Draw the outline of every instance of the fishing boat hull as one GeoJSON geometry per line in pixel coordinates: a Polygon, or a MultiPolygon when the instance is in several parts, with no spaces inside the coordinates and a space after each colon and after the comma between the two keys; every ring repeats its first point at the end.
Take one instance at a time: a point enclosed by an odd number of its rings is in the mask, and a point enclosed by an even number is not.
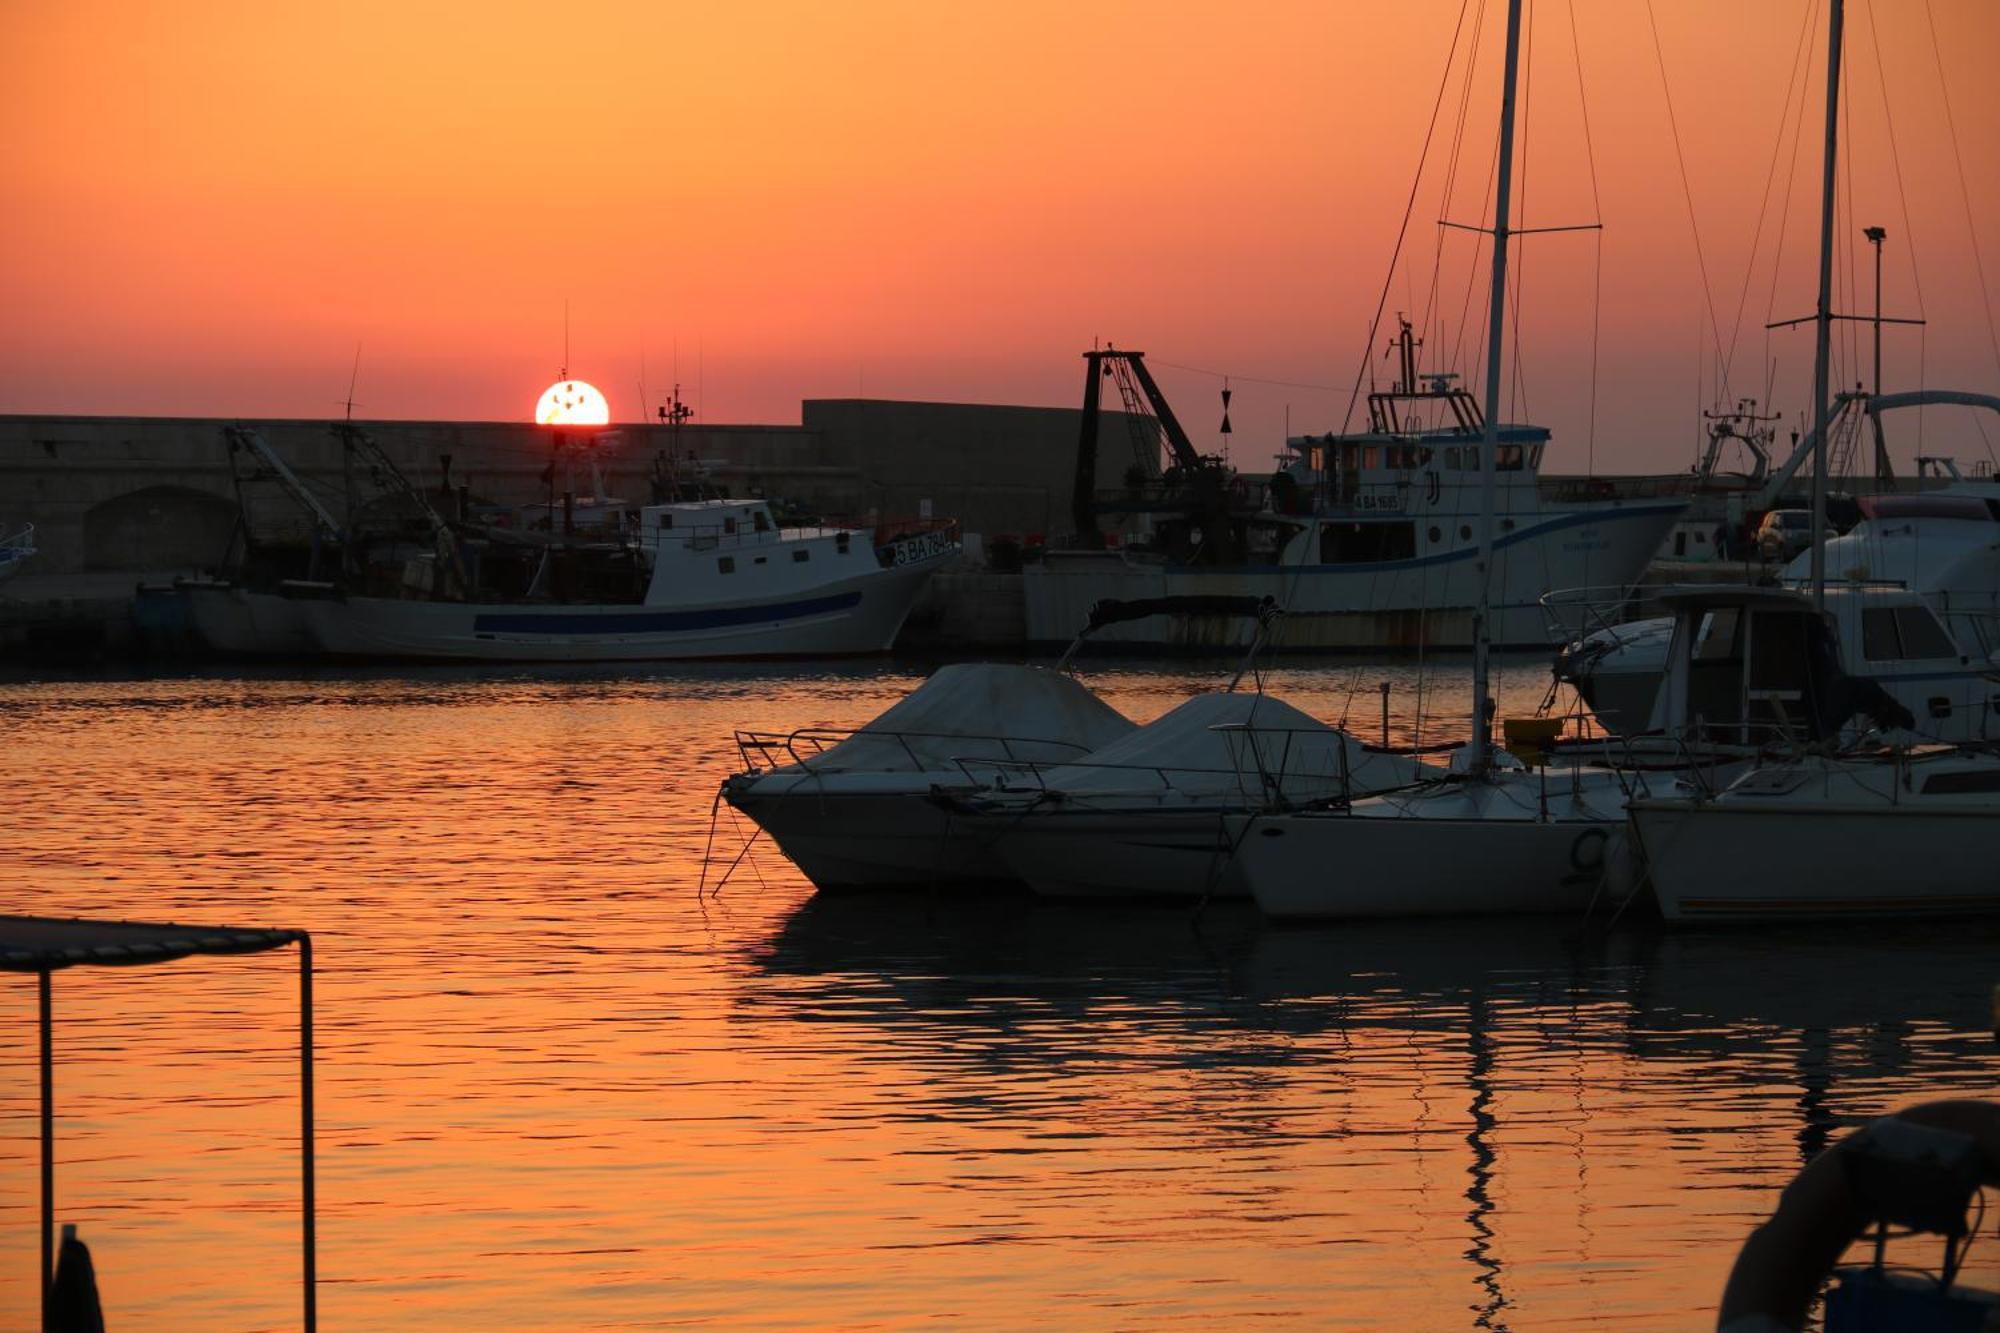
{"type": "MultiPolygon", "coordinates": [[[[1478,589],[1475,574],[1476,546],[1458,533],[1473,531],[1469,516],[1440,514],[1427,530],[1439,533],[1438,550],[1407,559],[1339,564],[1277,564],[1202,568],[1123,552],[1052,552],[1023,576],[1029,639],[1037,643],[1063,643],[1100,599],[1136,600],[1181,595],[1271,597],[1287,612],[1276,646],[1284,650],[1469,648],[1478,589]]],[[[1685,506],[1678,502],[1613,502],[1518,516],[1496,544],[1492,642],[1497,646],[1546,648],[1552,637],[1581,628],[1552,623],[1540,599],[1551,588],[1629,583],[1638,577],[1685,506]]],[[[1251,626],[1221,616],[1179,615],[1118,624],[1099,635],[1104,642],[1151,645],[1190,651],[1247,646],[1251,626]]]]}
{"type": "Polygon", "coordinates": [[[875,655],[889,651],[923,584],[939,561],[875,571],[776,598],[682,606],[619,604],[485,604],[364,597],[301,600],[305,625],[318,651],[338,659],[560,663],[875,655]]]}
{"type": "Polygon", "coordinates": [[[1671,923],[1750,922],[1973,915],[2000,912],[2000,875],[1993,867],[1995,809],[1900,809],[1880,804],[1732,805],[1726,802],[1636,801],[1630,812],[1635,841],[1663,917],[1671,923]]]}
{"type": "Polygon", "coordinates": [[[189,622],[203,649],[215,655],[236,658],[278,658],[311,656],[316,650],[316,642],[307,627],[304,602],[277,593],[252,591],[229,583],[177,580],[174,588],[186,605],[189,622]]]}

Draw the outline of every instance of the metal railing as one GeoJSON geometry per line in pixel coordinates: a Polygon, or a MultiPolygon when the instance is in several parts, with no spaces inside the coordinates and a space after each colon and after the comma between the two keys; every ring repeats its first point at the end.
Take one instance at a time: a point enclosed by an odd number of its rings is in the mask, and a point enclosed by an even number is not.
{"type": "Polygon", "coordinates": [[[739,730],[733,733],[745,774],[765,774],[789,765],[805,767],[841,743],[860,737],[895,742],[918,771],[927,771],[978,759],[947,757],[941,760],[921,754],[910,742],[940,740],[961,743],[989,743],[1001,747],[1003,759],[985,761],[1043,765],[1072,762],[1068,759],[1028,759],[1020,757],[1015,747],[1035,746],[1074,751],[1078,756],[1088,753],[1090,747],[1069,740],[1014,736],[879,730],[864,727],[847,729],[825,728],[801,728],[785,734],[739,730]]]}

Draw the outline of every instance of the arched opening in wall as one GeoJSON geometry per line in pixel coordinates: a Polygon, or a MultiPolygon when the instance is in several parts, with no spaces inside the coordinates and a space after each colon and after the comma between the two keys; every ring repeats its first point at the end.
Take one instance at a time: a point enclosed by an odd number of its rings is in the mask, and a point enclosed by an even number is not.
{"type": "Polygon", "coordinates": [[[89,570],[162,571],[216,566],[226,558],[239,510],[234,502],[212,493],[179,486],[154,486],[131,492],[100,503],[87,510],[83,517],[84,565],[89,570]]]}

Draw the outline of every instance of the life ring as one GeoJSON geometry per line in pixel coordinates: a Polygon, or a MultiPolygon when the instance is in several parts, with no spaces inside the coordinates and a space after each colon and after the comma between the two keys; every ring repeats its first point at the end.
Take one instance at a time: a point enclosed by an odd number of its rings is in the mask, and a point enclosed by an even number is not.
{"type": "Polygon", "coordinates": [[[1570,863],[1573,870],[1580,873],[1600,872],[1605,866],[1605,848],[1610,836],[1604,828],[1590,827],[1579,833],[1573,842],[1569,854],[1570,863]],[[1585,847],[1595,847],[1594,859],[1586,860],[1584,854],[1585,847]]]}
{"type": "Polygon", "coordinates": [[[1936,1176],[1936,1160],[1947,1151],[1974,1157],[1979,1185],[2000,1185],[2000,1103],[1950,1099],[1907,1108],[1850,1134],[1814,1159],[1787,1185],[1771,1218],[1754,1230],[1741,1249],[1725,1286],[1717,1318],[1718,1333],[1762,1333],[1803,1328],[1812,1301],[1844,1251],[1880,1219],[1855,1184],[1852,1160],[1865,1150],[1876,1160],[1910,1161],[1913,1180],[1936,1176]]]}

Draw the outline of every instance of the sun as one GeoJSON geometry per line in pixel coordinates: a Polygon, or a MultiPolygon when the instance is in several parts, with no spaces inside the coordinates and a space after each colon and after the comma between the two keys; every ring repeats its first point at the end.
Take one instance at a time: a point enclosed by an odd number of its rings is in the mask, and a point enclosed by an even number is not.
{"type": "Polygon", "coordinates": [[[609,425],[609,406],[603,394],[590,384],[579,380],[565,379],[551,386],[542,394],[534,412],[537,425],[609,425]]]}

